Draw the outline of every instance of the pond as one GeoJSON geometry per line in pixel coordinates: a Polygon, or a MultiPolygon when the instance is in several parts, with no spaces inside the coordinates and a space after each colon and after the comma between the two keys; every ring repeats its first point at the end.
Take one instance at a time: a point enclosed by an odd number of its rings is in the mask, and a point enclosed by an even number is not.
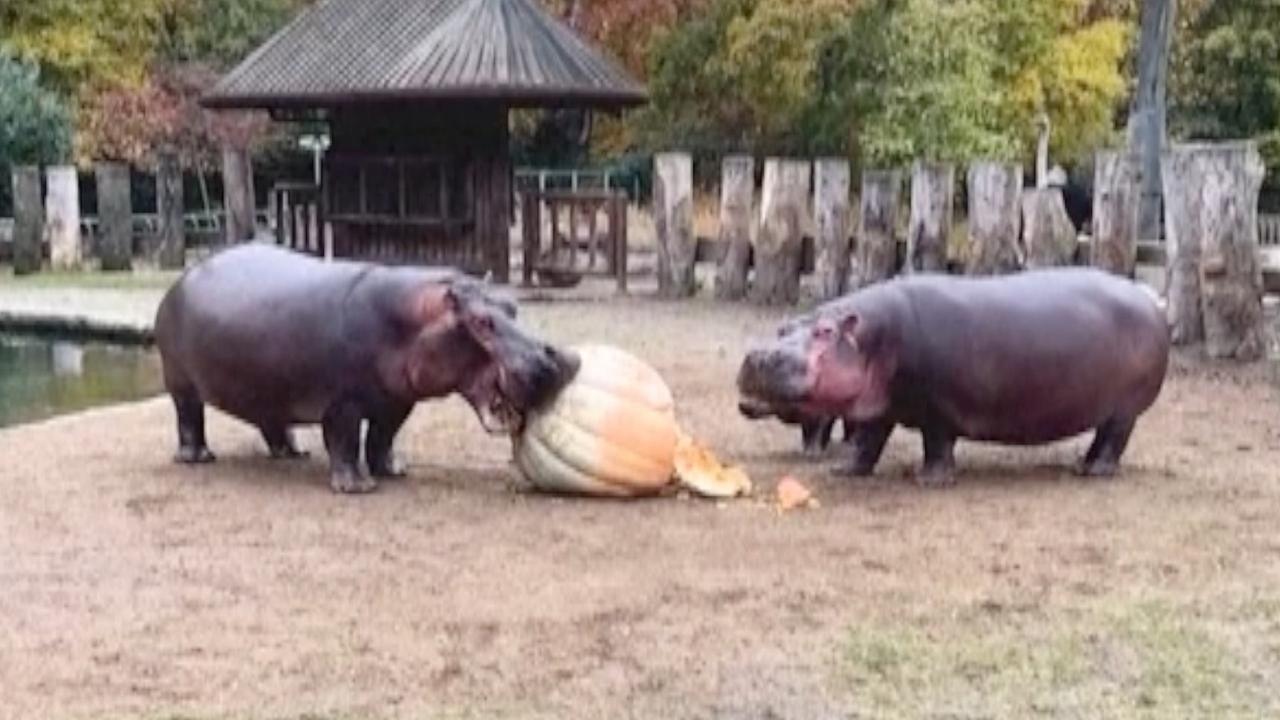
{"type": "Polygon", "coordinates": [[[34,421],[98,406],[150,397],[163,392],[158,353],[152,348],[38,336],[0,333],[0,427],[34,421]]]}

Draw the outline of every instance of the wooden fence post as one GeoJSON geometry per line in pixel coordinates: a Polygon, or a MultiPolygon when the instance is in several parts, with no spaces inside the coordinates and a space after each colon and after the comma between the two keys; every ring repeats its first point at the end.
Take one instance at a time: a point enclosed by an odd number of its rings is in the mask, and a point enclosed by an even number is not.
{"type": "Polygon", "coordinates": [[[84,254],[82,247],[78,176],[75,166],[57,166],[46,169],[46,220],[44,232],[48,244],[51,268],[58,270],[77,269],[82,262],[84,254]]]}
{"type": "Polygon", "coordinates": [[[99,163],[96,167],[97,199],[100,239],[97,247],[102,271],[129,271],[132,267],[132,212],[130,190],[130,170],[126,164],[113,163],[99,163]]]}
{"type": "Polygon", "coordinates": [[[754,281],[749,292],[750,300],[760,304],[793,304],[799,300],[803,223],[810,187],[810,165],[807,161],[777,158],[768,158],[765,163],[759,225],[754,253],[754,281]]]}
{"type": "Polygon", "coordinates": [[[739,300],[746,296],[751,248],[751,214],[754,203],[754,158],[746,155],[731,155],[722,160],[719,230],[719,240],[725,248],[717,272],[715,293],[718,298],[726,300],[739,300]]]}
{"type": "Polygon", "coordinates": [[[816,256],[815,266],[818,282],[819,298],[829,300],[843,295],[847,291],[850,268],[850,241],[848,227],[850,180],[849,162],[843,158],[820,158],[814,164],[814,208],[816,256]]]}
{"type": "Polygon", "coordinates": [[[41,175],[39,166],[16,166],[12,171],[14,226],[12,261],[15,275],[24,275],[38,272],[42,265],[42,242],[44,214],[41,196],[41,175]]]}
{"type": "Polygon", "coordinates": [[[1022,212],[1022,243],[1025,256],[1025,266],[1029,269],[1064,266],[1073,263],[1077,242],[1077,235],[1066,209],[1061,189],[1056,187],[1044,187],[1025,190],[1021,198],[1022,212]]]}
{"type": "Polygon", "coordinates": [[[654,218],[657,234],[659,294],[665,297],[691,297],[695,291],[695,259],[696,243],[693,230],[692,161],[688,153],[669,152],[657,154],[654,159],[653,194],[654,218]]]}
{"type": "Polygon", "coordinates": [[[1202,241],[1200,223],[1202,201],[1200,192],[1201,176],[1198,166],[1203,149],[1196,146],[1176,146],[1163,157],[1161,175],[1164,201],[1166,248],[1166,284],[1165,295],[1172,343],[1176,345],[1199,344],[1204,338],[1204,323],[1201,308],[1200,265],[1202,241]]]}
{"type": "Polygon", "coordinates": [[[953,218],[955,170],[951,164],[932,164],[917,162],[913,166],[911,185],[910,212],[906,269],[912,272],[946,272],[949,240],[953,218]]]}
{"type": "Polygon", "coordinates": [[[157,176],[157,206],[159,217],[159,231],[152,252],[155,260],[161,269],[181,269],[185,263],[185,230],[183,222],[184,203],[181,166],[175,154],[165,154],[160,159],[157,176]]]}
{"type": "Polygon", "coordinates": [[[1023,262],[1018,244],[1021,212],[1020,203],[1022,179],[1021,168],[1016,164],[981,162],[973,165],[968,172],[969,238],[967,273],[971,275],[1009,274],[1022,268],[1023,262]]]}
{"type": "Polygon", "coordinates": [[[255,234],[254,193],[252,162],[247,150],[224,147],[222,154],[222,168],[224,188],[225,226],[225,239],[229,245],[253,239],[255,234]]]}
{"type": "Polygon", "coordinates": [[[861,288],[891,278],[897,270],[897,246],[896,233],[902,181],[900,170],[886,171],[864,171],[862,178],[859,230],[857,239],[858,259],[857,265],[858,277],[857,287],[861,288]]]}
{"type": "Polygon", "coordinates": [[[1140,188],[1140,168],[1138,156],[1124,151],[1100,151],[1096,157],[1093,208],[1092,239],[1090,249],[1091,265],[1125,277],[1133,277],[1136,264],[1139,212],[1141,203],[1140,188]]]}

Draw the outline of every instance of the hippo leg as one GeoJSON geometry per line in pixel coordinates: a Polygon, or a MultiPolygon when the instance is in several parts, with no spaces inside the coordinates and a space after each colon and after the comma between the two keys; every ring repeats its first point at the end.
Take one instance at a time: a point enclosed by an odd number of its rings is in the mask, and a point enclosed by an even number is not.
{"type": "Polygon", "coordinates": [[[216,458],[207,446],[205,434],[204,413],[204,404],[197,391],[192,388],[171,391],[171,396],[176,410],[179,447],[175,457],[176,462],[187,464],[212,463],[216,458]]]}
{"type": "Polygon", "coordinates": [[[852,425],[846,420],[844,422],[846,441],[853,446],[853,463],[848,469],[848,474],[860,477],[871,476],[895,427],[895,423],[887,420],[880,420],[852,425]]]}
{"type": "Polygon", "coordinates": [[[948,428],[938,425],[927,425],[921,429],[924,448],[924,464],[917,477],[918,483],[927,487],[954,485],[954,446],[956,437],[948,428]]]}
{"type": "Polygon", "coordinates": [[[802,423],[802,432],[803,450],[806,455],[820,455],[828,449],[835,421],[833,418],[802,423]]]}
{"type": "Polygon", "coordinates": [[[363,493],[373,491],[377,486],[376,480],[362,476],[359,469],[360,433],[363,417],[359,406],[349,401],[344,401],[336,404],[327,411],[322,420],[323,439],[330,459],[331,486],[334,491],[344,493],[363,493]]]}
{"type": "Polygon", "coordinates": [[[1120,458],[1127,446],[1129,438],[1135,425],[1136,418],[1118,416],[1110,419],[1097,428],[1094,439],[1086,453],[1077,470],[1079,474],[1091,477],[1108,477],[1114,475],[1118,468],[1120,458]]]}
{"type": "Polygon", "coordinates": [[[308,453],[298,448],[295,438],[291,430],[286,427],[261,427],[261,433],[268,447],[272,459],[296,459],[308,457],[308,453]]]}
{"type": "Polygon", "coordinates": [[[365,442],[365,453],[370,475],[381,478],[402,477],[407,473],[392,451],[394,437],[409,415],[413,405],[408,406],[389,408],[371,418],[365,442]]]}

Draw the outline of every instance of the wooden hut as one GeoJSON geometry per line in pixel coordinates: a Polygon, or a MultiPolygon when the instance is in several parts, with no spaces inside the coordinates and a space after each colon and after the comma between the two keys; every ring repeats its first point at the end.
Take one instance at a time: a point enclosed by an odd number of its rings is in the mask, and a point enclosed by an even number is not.
{"type": "Polygon", "coordinates": [[[320,180],[324,219],[331,228],[334,256],[370,259],[388,263],[449,264],[477,274],[492,270],[495,280],[509,279],[509,231],[512,212],[512,168],[509,155],[508,110],[514,107],[576,107],[615,110],[645,102],[645,89],[533,0],[318,0],[225,76],[202,102],[211,109],[266,109],[278,119],[319,118],[327,122],[331,140],[320,180]]]}

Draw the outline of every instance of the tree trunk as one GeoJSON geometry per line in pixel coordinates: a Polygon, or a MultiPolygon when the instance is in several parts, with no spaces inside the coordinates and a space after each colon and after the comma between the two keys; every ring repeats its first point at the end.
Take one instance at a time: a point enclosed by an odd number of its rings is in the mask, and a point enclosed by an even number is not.
{"type": "Polygon", "coordinates": [[[13,267],[15,275],[24,275],[38,272],[42,265],[42,244],[44,215],[41,196],[41,172],[39,166],[15,166],[12,171],[14,225],[13,238],[13,267]]]}
{"type": "Polygon", "coordinates": [[[1025,190],[1022,196],[1022,240],[1025,257],[1025,266],[1030,269],[1070,265],[1073,261],[1077,242],[1076,232],[1065,207],[1061,189],[1054,187],[1025,190]]]}
{"type": "Polygon", "coordinates": [[[1202,212],[1200,159],[1201,149],[1197,147],[1178,146],[1164,156],[1161,176],[1163,186],[1166,239],[1166,286],[1165,293],[1172,342],[1176,345],[1187,345],[1202,342],[1204,338],[1203,316],[1201,311],[1200,266],[1202,240],[1200,222],[1202,212]]]}
{"type": "Polygon", "coordinates": [[[1134,276],[1137,249],[1140,182],[1139,158],[1126,152],[1103,151],[1096,154],[1092,225],[1093,235],[1090,247],[1091,265],[1130,279],[1134,276]]]}
{"type": "Polygon", "coordinates": [[[1257,204],[1265,169],[1254,142],[1220,144],[1203,157],[1202,212],[1200,222],[1202,234],[1201,285],[1206,350],[1209,357],[1251,361],[1262,359],[1266,348],[1262,302],[1263,288],[1257,233],[1257,204]]]}
{"type": "Polygon", "coordinates": [[[120,163],[99,163],[96,168],[99,237],[98,252],[102,271],[129,271],[132,267],[132,214],[130,190],[130,171],[128,166],[120,163]]]}
{"type": "Polygon", "coordinates": [[[228,244],[234,244],[250,240],[255,236],[254,195],[252,164],[248,151],[225,147],[223,151],[223,169],[225,220],[225,239],[228,244]]]}
{"type": "Polygon", "coordinates": [[[955,171],[953,166],[948,164],[928,164],[917,161],[912,170],[910,216],[908,233],[907,268],[910,272],[946,273],[949,240],[953,217],[955,171]]]}
{"type": "Polygon", "coordinates": [[[176,155],[166,154],[160,159],[157,177],[157,206],[159,217],[159,231],[153,251],[153,258],[161,269],[181,269],[185,263],[185,230],[183,222],[184,203],[181,165],[176,155]]]}
{"type": "Polygon", "coordinates": [[[1021,168],[1015,164],[985,162],[973,164],[968,173],[969,238],[967,274],[973,275],[1005,274],[1018,271],[1023,265],[1019,243],[1020,224],[1021,168]]]}
{"type": "Polygon", "coordinates": [[[657,234],[659,294],[665,297],[688,297],[695,293],[695,257],[696,245],[693,229],[692,163],[689,153],[673,153],[656,154],[653,187],[654,218],[657,234]]]}
{"type": "Polygon", "coordinates": [[[807,161],[775,158],[768,158],[765,163],[759,227],[754,254],[755,277],[750,290],[750,298],[758,304],[795,304],[799,298],[803,224],[810,188],[810,165],[807,161]]]}
{"type": "Polygon", "coordinates": [[[850,268],[850,247],[848,227],[850,178],[849,162],[842,158],[821,158],[816,161],[814,167],[814,212],[817,254],[815,263],[820,299],[829,300],[843,295],[847,291],[850,268]]]}
{"type": "Polygon", "coordinates": [[[1142,0],[1139,51],[1137,65],[1138,74],[1128,127],[1129,151],[1138,155],[1141,174],[1139,194],[1136,198],[1138,206],[1137,235],[1143,239],[1158,239],[1161,208],[1161,155],[1166,139],[1166,93],[1168,60],[1177,0],[1142,0]]]}
{"type": "Polygon", "coordinates": [[[80,223],[81,219],[79,197],[78,176],[75,166],[59,166],[46,169],[46,221],[44,232],[49,249],[51,267],[57,270],[77,269],[83,260],[83,253],[80,223]]]}
{"type": "Polygon", "coordinates": [[[892,278],[897,269],[897,246],[896,235],[902,180],[900,171],[864,171],[862,177],[859,228],[857,238],[858,289],[892,278]]]}
{"type": "Polygon", "coordinates": [[[725,250],[717,272],[716,297],[727,300],[740,300],[746,296],[751,245],[750,228],[754,197],[754,162],[751,156],[737,155],[725,157],[722,162],[721,197],[719,224],[719,239],[725,250]]]}

